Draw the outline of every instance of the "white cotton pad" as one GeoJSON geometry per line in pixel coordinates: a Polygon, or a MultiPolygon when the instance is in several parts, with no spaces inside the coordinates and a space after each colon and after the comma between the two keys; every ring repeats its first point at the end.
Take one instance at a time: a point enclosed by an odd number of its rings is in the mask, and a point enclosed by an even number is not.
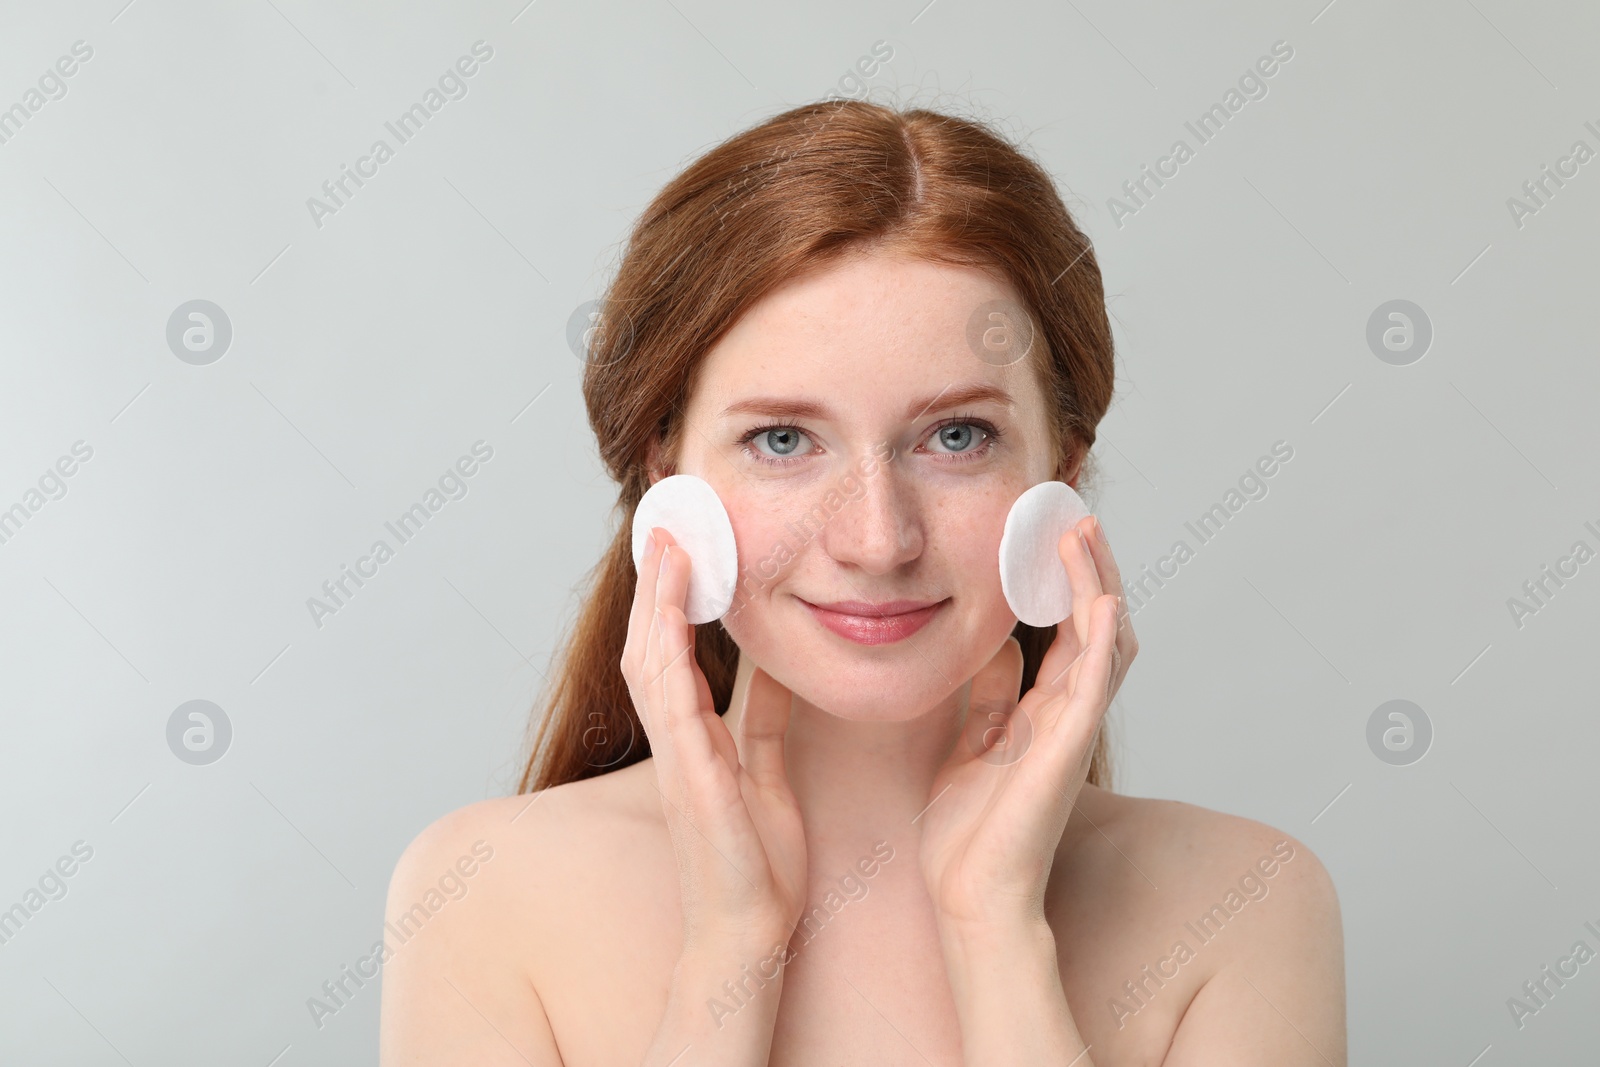
{"type": "Polygon", "coordinates": [[[692,560],[684,612],[689,623],[700,624],[722,617],[731,606],[737,579],[737,550],[731,521],[715,490],[704,480],[693,475],[679,474],[662,478],[646,491],[636,508],[632,528],[632,554],[637,570],[641,565],[652,526],[666,529],[692,560]]]}
{"type": "Polygon", "coordinates": [[[1002,590],[1017,619],[1033,627],[1049,627],[1066,619],[1072,612],[1072,589],[1056,546],[1065,532],[1091,513],[1077,493],[1063,481],[1047,481],[1031,487],[1017,498],[1007,516],[998,552],[1002,590]]]}

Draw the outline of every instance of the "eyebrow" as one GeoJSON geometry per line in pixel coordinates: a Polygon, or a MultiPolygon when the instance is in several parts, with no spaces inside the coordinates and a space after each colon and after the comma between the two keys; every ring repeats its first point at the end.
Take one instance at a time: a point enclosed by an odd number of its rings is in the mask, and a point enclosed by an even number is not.
{"type": "MultiPolygon", "coordinates": [[[[731,404],[719,414],[719,418],[740,414],[764,415],[779,418],[812,419],[831,421],[833,416],[828,407],[816,401],[800,398],[778,397],[752,397],[731,404]]],[[[938,404],[940,409],[992,401],[1009,408],[1013,407],[1013,399],[1004,389],[985,383],[972,383],[958,387],[948,386],[935,395],[913,400],[906,410],[904,417],[907,421],[917,418],[938,404]]]]}

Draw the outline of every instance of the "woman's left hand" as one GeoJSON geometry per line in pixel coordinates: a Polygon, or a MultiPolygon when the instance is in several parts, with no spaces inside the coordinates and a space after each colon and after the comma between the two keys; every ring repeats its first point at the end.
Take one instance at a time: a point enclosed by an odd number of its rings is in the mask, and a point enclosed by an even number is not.
{"type": "Polygon", "coordinates": [[[1088,772],[1098,727],[1139,646],[1122,606],[1121,578],[1095,518],[1091,516],[1063,535],[1057,547],[1073,588],[1073,614],[1060,624],[1038,672],[1035,686],[1018,701],[1023,665],[1020,645],[1011,637],[972,680],[965,729],[932,784],[929,806],[916,819],[922,823],[920,865],[939,920],[970,931],[1043,921],[1044,893],[1058,843],[1088,772]]]}

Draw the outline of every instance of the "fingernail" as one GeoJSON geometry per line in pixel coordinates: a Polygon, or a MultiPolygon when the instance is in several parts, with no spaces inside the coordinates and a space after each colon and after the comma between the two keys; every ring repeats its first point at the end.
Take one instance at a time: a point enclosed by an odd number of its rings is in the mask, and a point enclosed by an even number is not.
{"type": "Polygon", "coordinates": [[[1094,516],[1094,526],[1098,539],[1103,546],[1108,544],[1103,527],[1097,516],[1094,516]]]}
{"type": "Polygon", "coordinates": [[[1085,554],[1089,554],[1090,550],[1086,540],[1081,530],[1082,529],[1077,530],[1078,538],[1085,554]]]}
{"type": "Polygon", "coordinates": [[[651,528],[644,544],[643,554],[646,558],[653,552],[655,545],[655,541],[654,528],[651,528]]]}

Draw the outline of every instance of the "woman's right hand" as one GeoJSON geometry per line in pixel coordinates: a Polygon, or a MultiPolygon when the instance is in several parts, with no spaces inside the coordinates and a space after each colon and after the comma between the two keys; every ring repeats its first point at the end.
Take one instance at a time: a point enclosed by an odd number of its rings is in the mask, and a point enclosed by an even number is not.
{"type": "Polygon", "coordinates": [[[641,563],[622,664],[633,702],[649,738],[665,814],[679,866],[686,949],[732,944],[768,947],[787,942],[803,910],[806,887],[806,853],[801,814],[786,777],[783,746],[791,709],[791,691],[759,668],[753,672],[739,719],[739,744],[714,708],[709,686],[695,658],[694,631],[683,612],[692,561],[666,530],[654,527],[653,542],[641,563]]]}

